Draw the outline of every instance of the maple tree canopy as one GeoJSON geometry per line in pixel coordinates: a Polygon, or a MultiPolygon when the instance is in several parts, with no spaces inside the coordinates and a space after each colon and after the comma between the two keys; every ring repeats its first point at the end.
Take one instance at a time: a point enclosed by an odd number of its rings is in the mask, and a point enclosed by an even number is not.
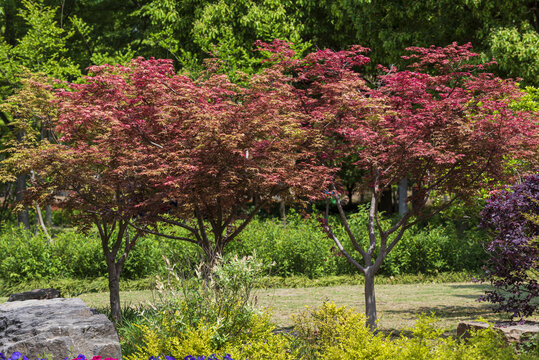
{"type": "Polygon", "coordinates": [[[478,55],[470,52],[471,44],[459,46],[455,43],[444,48],[437,47],[408,49],[412,54],[403,58],[413,61],[409,68],[402,70],[380,66],[383,74],[373,81],[363,76],[358,70],[370,60],[363,54],[369,50],[356,45],[345,51],[320,50],[297,60],[287,43],[277,41],[269,44],[259,43],[261,49],[274,55],[270,58],[283,73],[292,74],[296,97],[300,99],[305,120],[304,126],[313,132],[318,131],[326,145],[316,155],[320,163],[334,169],[344,166],[362,169],[364,175],[358,180],[371,194],[368,224],[368,244],[360,243],[350,227],[340,202],[340,178],[335,178],[328,195],[336,200],[341,220],[352,246],[348,251],[333,230],[329,221],[329,201],[324,222],[324,229],[350,263],[365,275],[365,300],[368,326],[376,328],[376,305],[374,289],[374,277],[387,255],[401,239],[406,229],[446,207],[457,199],[467,200],[484,190],[509,182],[517,173],[514,160],[519,160],[524,170],[533,170],[537,163],[539,147],[537,113],[532,111],[520,111],[514,105],[523,95],[514,81],[501,79],[485,72],[485,68],[492,63],[478,64],[472,60],[478,55]],[[381,226],[379,204],[383,192],[400,183],[403,178],[413,183],[412,194],[403,198],[413,206],[401,218],[386,229],[381,226]],[[351,251],[358,252],[359,260],[351,251]]]}
{"type": "MultiPolygon", "coordinates": [[[[182,223],[194,236],[184,239],[199,244],[208,252],[212,239],[204,239],[207,222],[218,246],[217,253],[244,228],[234,225],[237,219],[250,220],[258,208],[270,203],[276,197],[307,200],[322,197],[333,173],[325,167],[316,164],[314,154],[323,145],[316,136],[302,127],[305,117],[299,109],[301,104],[292,97],[294,89],[289,83],[289,77],[274,69],[269,69],[250,78],[246,87],[231,83],[226,76],[209,72],[196,82],[185,75],[175,75],[171,60],[136,59],[127,66],[97,66],[90,68],[91,75],[81,84],[70,84],[71,89],[59,91],[59,117],[56,131],[61,134],[60,143],[45,146],[33,154],[30,167],[41,169],[42,176],[33,191],[43,193],[41,186],[54,186],[58,189],[73,190],[65,203],[77,209],[85,208],[93,212],[109,213],[113,217],[136,220],[139,228],[167,218],[198,220],[193,226],[182,223]],[[63,168],[54,169],[55,163],[63,168]]],[[[80,218],[92,222],[92,216],[84,215],[80,218]]]]}

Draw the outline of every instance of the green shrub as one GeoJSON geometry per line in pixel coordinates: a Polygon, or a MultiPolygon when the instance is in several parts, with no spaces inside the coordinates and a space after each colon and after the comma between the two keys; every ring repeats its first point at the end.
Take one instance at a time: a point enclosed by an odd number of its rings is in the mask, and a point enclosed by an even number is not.
{"type": "Polygon", "coordinates": [[[102,277],[107,275],[107,268],[100,242],[96,233],[91,232],[87,236],[73,229],[69,229],[58,233],[51,244],[48,250],[53,253],[65,265],[65,273],[57,275],[61,277],[78,279],[102,277]]]}
{"type": "Polygon", "coordinates": [[[416,226],[407,231],[401,240],[387,257],[380,270],[380,274],[389,275],[412,274],[429,274],[453,271],[478,271],[486,258],[486,254],[481,244],[484,237],[483,231],[476,229],[469,229],[461,238],[454,224],[449,223],[444,225],[420,227],[416,226]]]}
{"type": "Polygon", "coordinates": [[[54,247],[43,234],[32,235],[23,229],[13,227],[4,229],[0,236],[0,253],[3,257],[0,261],[0,278],[10,282],[19,282],[38,279],[57,277],[67,273],[67,266],[53,251],[54,247]]]}
{"type": "Polygon", "coordinates": [[[437,359],[441,360],[450,359],[458,360],[493,359],[516,359],[517,357],[512,347],[508,346],[496,331],[491,328],[472,332],[470,338],[465,342],[460,342],[450,337],[443,337],[444,329],[435,328],[436,319],[432,316],[420,315],[414,327],[407,329],[411,335],[407,336],[402,335],[394,340],[380,333],[371,333],[365,323],[366,319],[364,315],[353,311],[346,307],[339,307],[333,303],[325,303],[318,308],[310,309],[295,317],[296,325],[300,340],[299,347],[304,359],[325,359],[354,360],[367,359],[426,360],[437,359]]]}
{"type": "Polygon", "coordinates": [[[277,219],[253,220],[239,236],[239,241],[231,243],[226,249],[227,253],[235,253],[241,256],[251,255],[254,250],[267,263],[274,263],[272,274],[285,277],[293,275],[302,275],[312,278],[316,278],[327,275],[334,275],[338,273],[338,259],[329,251],[333,245],[322,231],[320,225],[314,217],[304,218],[292,211],[287,217],[288,222],[286,226],[282,225],[281,221],[277,219]]]}
{"type": "Polygon", "coordinates": [[[529,360],[534,360],[539,359],[539,332],[534,334],[524,334],[521,338],[520,343],[517,350],[522,359],[529,360]]]}
{"type": "MultiPolygon", "coordinates": [[[[239,239],[229,244],[225,250],[227,255],[249,256],[255,251],[265,263],[274,263],[271,274],[288,280],[289,286],[310,286],[305,279],[321,279],[321,283],[331,284],[331,276],[358,275],[357,270],[336,250],[333,242],[321,231],[321,227],[315,215],[305,218],[291,210],[286,227],[282,225],[281,221],[273,218],[255,218],[240,235],[239,239]]],[[[440,273],[476,272],[480,270],[486,255],[481,245],[485,234],[475,226],[476,219],[466,213],[467,209],[456,208],[449,212],[439,216],[427,224],[420,224],[409,229],[387,258],[379,271],[379,275],[397,278],[403,278],[411,274],[434,275],[440,273]]],[[[0,263],[0,279],[9,284],[59,278],[83,279],[105,277],[107,273],[100,242],[94,228],[86,235],[71,229],[59,231],[51,244],[40,233],[34,236],[18,228],[5,228],[0,235],[0,253],[6,254],[0,263]]],[[[140,279],[154,275],[167,276],[167,270],[161,259],[165,256],[175,263],[177,271],[184,273],[186,277],[192,276],[201,253],[195,245],[178,240],[162,239],[148,235],[139,239],[124,266],[121,279],[140,279]]],[[[361,207],[358,212],[350,216],[350,225],[360,243],[368,243],[366,228],[366,210],[361,207]]],[[[345,248],[352,250],[351,245],[337,219],[333,217],[335,233],[341,238],[345,248]]],[[[160,230],[180,236],[186,235],[181,228],[165,227],[160,230]]],[[[393,219],[384,219],[384,224],[389,224],[393,219]]]]}
{"type": "MultiPolygon", "coordinates": [[[[57,232],[51,242],[41,233],[33,234],[23,229],[12,227],[3,229],[0,235],[0,251],[3,255],[0,265],[0,279],[11,284],[49,279],[67,278],[78,279],[98,278],[107,276],[107,269],[100,240],[94,229],[87,234],[83,234],[73,229],[67,229],[57,232]]],[[[191,247],[176,243],[168,243],[158,240],[154,235],[140,238],[126,261],[122,273],[122,279],[139,279],[158,274],[167,274],[162,262],[162,255],[172,255],[173,259],[189,257],[196,258],[196,254],[191,247]]]]}
{"type": "MultiPolygon", "coordinates": [[[[299,214],[292,212],[288,217],[288,224],[284,227],[279,219],[254,219],[240,236],[240,241],[231,243],[227,249],[227,253],[236,253],[242,256],[249,255],[255,249],[264,261],[275,263],[271,274],[282,277],[303,276],[313,279],[327,276],[357,274],[357,270],[336,250],[333,242],[322,232],[321,227],[314,215],[308,218],[302,218],[299,214]]],[[[379,271],[380,275],[393,276],[407,274],[433,274],[444,272],[480,271],[486,256],[481,244],[486,235],[474,225],[464,226],[458,221],[452,221],[448,214],[448,219],[435,219],[433,225],[425,224],[417,225],[406,231],[403,237],[386,259],[379,271]]],[[[368,244],[366,209],[361,207],[358,212],[349,216],[349,223],[360,244],[368,244]]],[[[336,218],[332,218],[334,231],[341,240],[346,249],[355,254],[342,226],[336,218]]],[[[392,220],[386,219],[381,221],[387,226],[392,220]]]]}

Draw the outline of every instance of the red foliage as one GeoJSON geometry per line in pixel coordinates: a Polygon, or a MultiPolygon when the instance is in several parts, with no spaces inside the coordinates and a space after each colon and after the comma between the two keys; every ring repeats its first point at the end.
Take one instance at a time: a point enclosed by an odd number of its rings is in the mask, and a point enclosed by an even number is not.
{"type": "MultiPolygon", "coordinates": [[[[538,134],[537,114],[513,110],[511,104],[520,97],[521,93],[514,81],[501,79],[483,71],[491,63],[475,64],[471,61],[478,55],[469,51],[472,45],[422,48],[408,48],[413,54],[404,58],[414,61],[407,70],[379,67],[385,71],[374,83],[357,72],[368,59],[362,54],[366,49],[356,46],[347,51],[322,50],[308,55],[303,59],[295,60],[282,50],[282,44],[275,48],[270,44],[266,48],[281,52],[281,62],[276,66],[292,76],[297,98],[302,102],[305,119],[304,127],[324,138],[326,146],[316,155],[322,163],[331,168],[352,164],[363,169],[367,175],[360,179],[372,193],[368,224],[369,244],[365,247],[359,243],[349,227],[337,193],[333,191],[328,193],[336,198],[342,221],[355,250],[362,256],[358,261],[345,250],[325,219],[324,228],[350,262],[365,274],[367,315],[371,326],[375,327],[376,311],[373,277],[387,255],[398,242],[407,228],[449,205],[456,199],[467,199],[484,189],[510,180],[513,174],[509,161],[518,159],[528,164],[537,164],[538,134]],[[414,185],[413,195],[407,199],[412,205],[411,210],[389,229],[383,229],[380,224],[378,206],[383,191],[398,183],[403,178],[408,178],[414,185]],[[427,200],[439,198],[445,194],[449,199],[437,207],[427,207],[427,200]]],[[[337,178],[333,190],[340,188],[337,178]]]]}
{"type": "Polygon", "coordinates": [[[192,223],[174,222],[193,233],[186,240],[199,244],[212,260],[240,232],[244,225],[234,226],[237,219],[250,220],[255,211],[248,211],[252,204],[257,209],[271,202],[274,196],[291,197],[289,189],[293,188],[295,197],[318,198],[327,185],[332,171],[313,163],[313,153],[320,144],[300,126],[305,117],[292,95],[294,88],[288,84],[289,77],[271,69],[250,78],[247,88],[231,83],[225,75],[211,75],[196,82],[183,75],[175,75],[170,60],[136,59],[127,67],[107,65],[89,68],[93,75],[86,78],[86,83],[72,85],[72,90],[60,93],[60,115],[57,130],[68,145],[68,151],[80,154],[77,158],[88,163],[102,163],[116,180],[135,179],[132,185],[134,192],[125,202],[125,212],[137,217],[138,226],[153,224],[167,215],[192,223]],[[206,236],[206,230],[212,233],[213,238],[206,236]]]}
{"type": "MultiPolygon", "coordinates": [[[[483,72],[486,64],[473,65],[470,45],[410,49],[413,63],[408,70],[387,69],[385,74],[374,80],[364,77],[358,70],[370,59],[363,54],[369,50],[357,45],[346,51],[321,50],[296,60],[287,43],[278,41],[271,44],[259,43],[260,49],[270,53],[270,66],[241,85],[231,83],[226,76],[207,72],[198,81],[174,73],[171,60],[135,59],[127,66],[94,66],[84,82],[59,93],[59,117],[56,130],[62,135],[62,144],[45,146],[28,152],[22,168],[39,171],[33,192],[43,197],[52,197],[57,190],[71,190],[63,204],[79,211],[83,224],[98,224],[109,267],[117,259],[114,282],[136,238],[126,241],[123,254],[117,255],[129,223],[139,231],[156,232],[153,226],[160,221],[184,227],[190,234],[178,238],[199,245],[213,262],[226,245],[236,237],[261,207],[270,203],[275,196],[297,199],[319,199],[326,189],[339,189],[339,180],[334,177],[340,166],[352,164],[365,170],[364,185],[372,190],[369,224],[369,248],[361,248],[348,227],[345,215],[337,201],[347,233],[363,260],[359,262],[345,252],[326,222],[325,229],[348,259],[366,275],[369,285],[385,257],[398,241],[414,216],[422,218],[433,214],[424,207],[433,194],[446,194],[451,197],[443,206],[458,198],[467,199],[481,189],[508,179],[511,174],[507,165],[510,159],[536,160],[538,145],[536,114],[513,110],[509,105],[521,95],[515,83],[483,72]],[[413,209],[389,230],[379,226],[377,206],[383,190],[398,182],[404,176],[414,183],[413,209]],[[117,238],[112,244],[108,242],[118,224],[117,238]]],[[[374,302],[374,289],[368,291],[367,308],[374,302]]],[[[377,317],[375,309],[367,312],[370,321],[377,317]]]]}

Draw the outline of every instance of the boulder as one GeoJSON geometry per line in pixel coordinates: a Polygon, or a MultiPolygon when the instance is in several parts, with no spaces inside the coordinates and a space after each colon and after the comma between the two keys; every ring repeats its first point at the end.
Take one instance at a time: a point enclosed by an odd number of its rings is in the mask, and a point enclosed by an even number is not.
{"type": "Polygon", "coordinates": [[[99,355],[104,358],[109,357],[121,359],[121,352],[118,335],[112,322],[103,314],[94,314],[81,299],[75,298],[68,299],[60,298],[55,299],[19,301],[7,302],[0,305],[0,353],[9,354],[16,351],[20,352],[30,358],[47,355],[49,360],[63,359],[70,355],[85,354],[87,358],[99,355]]]}
{"type": "Polygon", "coordinates": [[[9,297],[7,301],[10,302],[15,301],[38,300],[58,298],[62,297],[61,296],[60,291],[52,288],[45,289],[37,289],[25,292],[12,294],[9,297]]]}
{"type": "Polygon", "coordinates": [[[465,339],[470,336],[470,330],[476,330],[488,328],[493,326],[495,330],[502,334],[508,343],[520,344],[524,340],[530,339],[535,334],[539,333],[539,322],[527,321],[523,323],[501,322],[493,325],[487,323],[471,321],[466,321],[458,324],[457,331],[457,337],[465,339]]]}

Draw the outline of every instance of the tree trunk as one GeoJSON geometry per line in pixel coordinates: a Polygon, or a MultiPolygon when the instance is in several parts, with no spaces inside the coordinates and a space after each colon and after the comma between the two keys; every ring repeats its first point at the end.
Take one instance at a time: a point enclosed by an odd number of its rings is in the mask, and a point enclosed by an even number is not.
{"type": "Polygon", "coordinates": [[[40,227],[47,238],[49,242],[52,242],[52,239],[48,232],[43,219],[41,210],[40,206],[36,203],[35,202],[36,220],[36,234],[38,230],[40,227]]]}
{"type": "Polygon", "coordinates": [[[3,18],[4,22],[4,32],[3,36],[5,40],[9,45],[13,46],[17,45],[15,30],[15,20],[17,17],[17,9],[14,1],[4,1],[4,14],[3,18]]]}
{"type": "Polygon", "coordinates": [[[47,227],[51,228],[53,224],[52,219],[52,210],[50,205],[46,205],[45,223],[47,227]]]}
{"type": "Polygon", "coordinates": [[[383,212],[390,214],[393,213],[393,203],[392,192],[391,188],[387,188],[382,191],[382,193],[379,204],[378,209],[383,212]]]}
{"type": "Polygon", "coordinates": [[[399,215],[402,216],[408,211],[407,200],[408,182],[406,177],[405,177],[400,180],[399,185],[399,198],[398,202],[399,210],[399,215]]]}
{"type": "Polygon", "coordinates": [[[352,201],[353,195],[355,188],[355,184],[354,184],[350,186],[346,186],[346,189],[348,198],[348,202],[346,206],[350,209],[354,208],[353,207],[353,203],[352,201]]]}
{"type": "MultiPolygon", "coordinates": [[[[20,203],[23,199],[23,193],[26,189],[26,173],[17,177],[16,184],[16,201],[20,203]]],[[[22,224],[28,231],[30,228],[30,222],[28,210],[27,206],[24,206],[24,209],[18,212],[17,217],[19,226],[22,224]]]]}
{"type": "MultiPolygon", "coordinates": [[[[16,202],[22,202],[23,198],[23,194],[26,189],[27,174],[22,174],[17,177],[16,182],[16,202]]],[[[24,206],[24,209],[18,212],[17,216],[18,218],[18,223],[19,227],[22,223],[27,230],[30,230],[30,223],[29,214],[27,206],[24,206]]],[[[22,142],[24,138],[24,132],[18,131],[16,135],[19,142],[22,142]]]]}
{"type": "Polygon", "coordinates": [[[364,286],[366,314],[367,318],[367,325],[370,329],[372,331],[376,329],[377,313],[376,308],[375,289],[374,284],[375,272],[372,266],[369,266],[364,273],[365,277],[365,284],[364,286]]]}
{"type": "Polygon", "coordinates": [[[214,233],[215,241],[213,247],[211,242],[201,243],[198,244],[203,251],[203,256],[201,260],[201,267],[202,275],[204,279],[209,279],[210,274],[212,273],[212,269],[219,263],[223,256],[225,243],[224,242],[224,238],[218,234],[216,236],[214,233]]]}
{"type": "Polygon", "coordinates": [[[284,225],[285,227],[287,223],[286,214],[286,209],[285,202],[282,198],[279,204],[279,207],[280,215],[283,227],[284,225]]]}
{"type": "Polygon", "coordinates": [[[112,257],[108,256],[107,255],[108,277],[108,282],[110,297],[111,316],[113,320],[117,323],[121,320],[121,316],[120,289],[119,285],[120,279],[120,270],[119,272],[116,266],[115,261],[112,257]]]}

